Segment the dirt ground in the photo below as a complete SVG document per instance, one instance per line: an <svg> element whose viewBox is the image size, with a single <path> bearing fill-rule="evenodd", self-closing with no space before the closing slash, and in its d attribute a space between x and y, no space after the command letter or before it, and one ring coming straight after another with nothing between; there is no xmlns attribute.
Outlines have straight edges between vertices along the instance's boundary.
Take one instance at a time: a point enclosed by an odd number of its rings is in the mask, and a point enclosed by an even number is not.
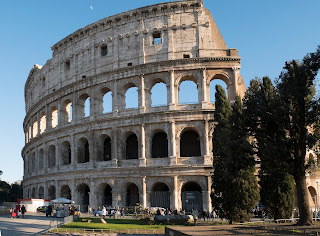
<svg viewBox="0 0 320 236"><path fill-rule="evenodd" d="M195 236L204 236L217 235L225 236L238 235L245 236L249 235L266 236L272 235L273 236L278 235L282 236L291 235L315 235L320 236L320 223L318 222L313 225L309 226L297 226L291 223L282 224L268 223L263 224L243 225L216 225L211 226L203 224L198 226L190 227L167 227L175 231L181 233L176 235Z"/></svg>

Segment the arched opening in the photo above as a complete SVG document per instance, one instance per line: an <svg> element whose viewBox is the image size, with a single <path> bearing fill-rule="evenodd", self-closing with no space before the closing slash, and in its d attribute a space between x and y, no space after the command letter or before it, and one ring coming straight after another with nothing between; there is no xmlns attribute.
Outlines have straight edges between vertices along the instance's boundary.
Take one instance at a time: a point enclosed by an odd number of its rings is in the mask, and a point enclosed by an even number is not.
<svg viewBox="0 0 320 236"><path fill-rule="evenodd" d="M317 198L317 193L314 187L310 186L309 185L308 189L314 204L316 204Z"/></svg>
<svg viewBox="0 0 320 236"><path fill-rule="evenodd" d="M139 190L137 186L135 184L131 183L127 186L126 203L126 205L129 206L136 206L137 203L140 203L139 198Z"/></svg>
<svg viewBox="0 0 320 236"><path fill-rule="evenodd" d="M107 161L111 160L111 141L110 137L106 137L103 144L103 161Z"/></svg>
<svg viewBox="0 0 320 236"><path fill-rule="evenodd" d="M83 183L84 184L80 184L77 189L78 197L78 203L80 206L80 211L83 212L88 212L89 198L90 189L87 185Z"/></svg>
<svg viewBox="0 0 320 236"><path fill-rule="evenodd" d="M128 137L126 141L126 159L138 159L138 139L136 135L134 133L129 136Z"/></svg>
<svg viewBox="0 0 320 236"><path fill-rule="evenodd" d="M62 165L67 165L71 164L71 146L69 142L67 141L66 141L61 144L61 149L60 156L61 154Z"/></svg>
<svg viewBox="0 0 320 236"><path fill-rule="evenodd" d="M154 85L151 90L151 105L152 107L159 106L163 106L167 105L167 88L165 83L161 82L159 82Z"/></svg>
<svg viewBox="0 0 320 236"><path fill-rule="evenodd" d="M51 185L48 190L48 200L52 200L56 198L56 190L54 186L52 185Z"/></svg>
<svg viewBox="0 0 320 236"><path fill-rule="evenodd" d="M90 115L90 97L89 97L85 100L84 107L84 117L89 117Z"/></svg>
<svg viewBox="0 0 320 236"><path fill-rule="evenodd" d="M38 120L35 118L33 125L33 138L37 136L38 134Z"/></svg>
<svg viewBox="0 0 320 236"><path fill-rule="evenodd" d="M81 138L78 143L78 163L85 163L90 161L89 143L86 138Z"/></svg>
<svg viewBox="0 0 320 236"><path fill-rule="evenodd" d="M54 145L50 145L52 146L49 146L48 152L49 160L49 165L48 167L50 168L55 167L56 163L56 149Z"/></svg>
<svg viewBox="0 0 320 236"><path fill-rule="evenodd" d="M55 128L58 124L58 109L55 107L54 106L51 110L51 124L52 128Z"/></svg>
<svg viewBox="0 0 320 236"><path fill-rule="evenodd" d="M198 102L198 92L197 85L195 82L188 80L181 82L179 86L179 104L197 104Z"/></svg>
<svg viewBox="0 0 320 236"><path fill-rule="evenodd" d="M170 208L170 194L169 189L167 185L161 182L154 184L154 187L153 185L151 193L150 197L150 201L151 207L157 207Z"/></svg>
<svg viewBox="0 0 320 236"><path fill-rule="evenodd" d="M35 172L37 170L36 165L36 161L35 152L32 153L31 164L31 168L32 172Z"/></svg>
<svg viewBox="0 0 320 236"><path fill-rule="evenodd" d="M167 134L164 132L159 132L154 135L152 139L152 158L157 158L168 157L168 143Z"/></svg>
<svg viewBox="0 0 320 236"><path fill-rule="evenodd" d="M194 182L188 182L184 184L181 191L182 209L186 210L187 212L191 212L192 210L193 209L202 210L202 189L199 184L198 184Z"/></svg>
<svg viewBox="0 0 320 236"><path fill-rule="evenodd" d="M67 185L63 185L61 188L61 197L64 198L71 200L71 190L69 186Z"/></svg>
<svg viewBox="0 0 320 236"><path fill-rule="evenodd" d="M39 164L39 170L42 170L44 167L44 153L43 149L40 149L39 154L39 161L38 159L39 163L38 166Z"/></svg>
<svg viewBox="0 0 320 236"><path fill-rule="evenodd" d="M41 186L38 191L38 198L40 199L44 199L44 188Z"/></svg>
<svg viewBox="0 0 320 236"><path fill-rule="evenodd" d="M112 189L110 185L107 185L104 189L103 205L106 206L112 206Z"/></svg>
<svg viewBox="0 0 320 236"><path fill-rule="evenodd" d="M128 89L125 94L125 107L126 109L131 108L138 108L138 88L134 85Z"/></svg>
<svg viewBox="0 0 320 236"><path fill-rule="evenodd" d="M216 85L218 85L222 86L222 89L223 87L226 93L227 98L228 96L227 84L221 79L215 78L210 81L210 101L211 103L215 103L215 97L216 89Z"/></svg>
<svg viewBox="0 0 320 236"><path fill-rule="evenodd" d="M180 156L182 157L186 157L201 156L200 141L199 135L195 131L189 130L184 132L183 132L180 139Z"/></svg>
<svg viewBox="0 0 320 236"><path fill-rule="evenodd" d="M72 104L70 100L66 100L64 104L65 106L65 119L66 123L70 123L72 120Z"/></svg>
<svg viewBox="0 0 320 236"><path fill-rule="evenodd" d="M112 94L111 90L107 88L103 88L101 91L103 98L103 113L108 113L112 112Z"/></svg>
<svg viewBox="0 0 320 236"><path fill-rule="evenodd" d="M44 112L41 114L40 123L40 134L42 134L46 129L46 115Z"/></svg>
<svg viewBox="0 0 320 236"><path fill-rule="evenodd" d="M82 118L90 116L90 99L89 95L85 93L86 94L82 94L79 98L79 99L76 110L78 118Z"/></svg>
<svg viewBox="0 0 320 236"><path fill-rule="evenodd" d="M33 189L32 187L31 198L34 198L32 199L36 198L36 188L34 187Z"/></svg>
<svg viewBox="0 0 320 236"><path fill-rule="evenodd" d="M28 141L30 141L32 137L31 136L31 131L32 129L30 125L29 127L28 131L29 129L28 134Z"/></svg>

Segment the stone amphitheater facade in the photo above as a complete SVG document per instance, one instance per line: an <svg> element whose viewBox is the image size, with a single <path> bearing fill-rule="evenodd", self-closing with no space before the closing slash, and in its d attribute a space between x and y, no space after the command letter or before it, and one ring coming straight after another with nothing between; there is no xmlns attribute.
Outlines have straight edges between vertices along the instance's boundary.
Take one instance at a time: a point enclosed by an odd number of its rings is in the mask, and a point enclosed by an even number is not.
<svg viewBox="0 0 320 236"><path fill-rule="evenodd" d="M227 86L228 97L231 103L237 94L244 96L245 86L240 73L240 58L236 49L228 49L209 11L203 7L203 0L189 0L157 4L136 9L106 18L80 29L58 42L52 47L53 55L44 66L36 65L32 68L25 84L25 93L26 115L23 124L26 142L22 152L24 163L24 198L37 198L52 199L60 197L70 198L80 205L83 211L103 205L126 207L139 203L145 207L160 206L179 210L195 208L211 210L211 206L212 144L212 137L215 124L214 117L214 103L210 102L210 82L216 79L224 81ZM197 84L198 104L179 104L179 86L184 81L191 81ZM167 105L154 107L151 101L151 89L158 83L164 83L166 88ZM126 91L132 87L136 87L138 92L138 107L134 109L126 109ZM104 95L112 93L112 111L103 112ZM86 116L85 105L89 100L90 114Z"/></svg>

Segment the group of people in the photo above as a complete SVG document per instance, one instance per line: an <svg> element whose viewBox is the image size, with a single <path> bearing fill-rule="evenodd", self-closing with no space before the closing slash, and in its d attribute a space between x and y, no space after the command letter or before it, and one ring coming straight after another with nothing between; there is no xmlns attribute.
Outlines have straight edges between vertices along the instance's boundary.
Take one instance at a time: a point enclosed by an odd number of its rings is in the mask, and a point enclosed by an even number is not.
<svg viewBox="0 0 320 236"><path fill-rule="evenodd" d="M100 209L102 213L102 217L104 218L108 215L109 217L114 216L112 217L117 218L119 217L124 218L125 213L125 209L124 208L120 208L122 209L116 207L112 208L107 208L104 206L103 205L102 209L99 206L98 211L100 211Z"/></svg>
<svg viewBox="0 0 320 236"><path fill-rule="evenodd" d="M21 213L23 219L26 212L26 209L24 205L21 206L21 208L19 204L16 204L18 205L14 205L16 206L10 210L11 214L11 218L19 218L19 214Z"/></svg>

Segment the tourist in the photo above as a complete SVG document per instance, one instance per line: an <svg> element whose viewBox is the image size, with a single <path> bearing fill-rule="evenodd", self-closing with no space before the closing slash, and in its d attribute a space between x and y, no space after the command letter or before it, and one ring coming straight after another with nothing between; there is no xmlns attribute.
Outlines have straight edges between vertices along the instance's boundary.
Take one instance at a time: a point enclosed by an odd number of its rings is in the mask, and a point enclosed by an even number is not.
<svg viewBox="0 0 320 236"><path fill-rule="evenodd" d="M124 213L125 211L123 207L120 211L122 219L123 217L124 219Z"/></svg>
<svg viewBox="0 0 320 236"><path fill-rule="evenodd" d="M24 205L22 205L21 210L22 218L24 218L24 215L26 211L26 209Z"/></svg>
<svg viewBox="0 0 320 236"><path fill-rule="evenodd" d="M48 208L47 206L48 212L48 216L46 217L50 216L51 218L52 214L51 216L52 212L52 209L53 211L51 204L49 204Z"/></svg>
<svg viewBox="0 0 320 236"><path fill-rule="evenodd" d="M198 210L196 209L194 210L192 210L192 214L194 221L194 225L197 226L197 222L199 214Z"/></svg>
<svg viewBox="0 0 320 236"><path fill-rule="evenodd" d="M103 206L102 210L102 214L103 218L105 218L107 213L107 211L105 207Z"/></svg>

